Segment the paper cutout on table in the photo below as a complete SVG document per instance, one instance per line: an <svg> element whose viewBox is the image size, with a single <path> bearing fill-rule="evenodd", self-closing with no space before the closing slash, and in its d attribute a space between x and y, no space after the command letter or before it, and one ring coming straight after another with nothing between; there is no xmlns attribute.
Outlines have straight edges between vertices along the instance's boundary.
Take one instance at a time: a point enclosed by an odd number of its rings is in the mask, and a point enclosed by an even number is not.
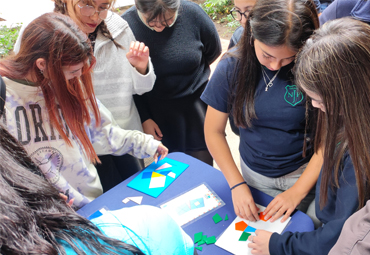
<svg viewBox="0 0 370 255"><path fill-rule="evenodd" d="M195 233L194 236L194 243L196 243L202 240L203 236L203 232L197 232L199 233Z"/></svg>
<svg viewBox="0 0 370 255"><path fill-rule="evenodd" d="M212 244L213 244L217 241L216 240L215 236L210 236L212 237L208 237L205 242L206 242L207 245Z"/></svg>
<svg viewBox="0 0 370 255"><path fill-rule="evenodd" d="M107 209L104 207L100 209L92 214L88 217L86 218L89 220L96 218L101 216L107 212Z"/></svg>
<svg viewBox="0 0 370 255"><path fill-rule="evenodd" d="M203 235L202 240L202 241L206 242L207 238L207 235Z"/></svg>
<svg viewBox="0 0 370 255"><path fill-rule="evenodd" d="M198 242L198 245L202 245L206 243L204 242L206 241L202 240Z"/></svg>
<svg viewBox="0 0 370 255"><path fill-rule="evenodd" d="M155 173L154 172L150 181L149 188L150 189L159 188L163 188L165 186L166 180L166 176L160 175L162 176L154 176Z"/></svg>
<svg viewBox="0 0 370 255"><path fill-rule="evenodd" d="M251 254L251 250L248 246L249 241L248 238L251 235L255 235L255 229L263 229L268 231L273 232L281 233L284 229L290 220L290 216L284 223L279 222L283 216L277 220L273 222L260 220L256 222L247 221L237 216L229 226L219 238L215 244L221 248L233 254L240 255ZM263 212L265 209L265 207L258 205L257 206L261 209L258 211Z"/></svg>
<svg viewBox="0 0 370 255"><path fill-rule="evenodd" d="M215 224L216 224L222 221L222 220L221 216L217 213L213 216L213 220Z"/></svg>
<svg viewBox="0 0 370 255"><path fill-rule="evenodd" d="M170 201L163 204L160 207L165 211L181 226L189 222L202 216L211 211L224 205L224 202L215 194L204 184L202 184L197 187L175 198Z"/></svg>
<svg viewBox="0 0 370 255"><path fill-rule="evenodd" d="M144 196L138 196L136 197L129 197L130 200L138 204L141 204L143 197Z"/></svg>
<svg viewBox="0 0 370 255"><path fill-rule="evenodd" d="M252 234L246 232L242 232L242 234L239 239L239 241L247 241L249 236Z"/></svg>
<svg viewBox="0 0 370 255"><path fill-rule="evenodd" d="M155 168L156 171L168 168L171 168L173 166L168 163L165 163L159 167L156 169Z"/></svg>
<svg viewBox="0 0 370 255"><path fill-rule="evenodd" d="M235 224L235 230L242 231L246 230L244 229L249 225L243 221L241 221L236 223Z"/></svg>
<svg viewBox="0 0 370 255"><path fill-rule="evenodd" d="M203 235L203 232L199 232L194 234L194 247L199 250L201 250L204 248L199 246L206 244L208 245L213 244L216 242L216 237L214 236L207 237L206 235ZM197 243L198 247L196 245Z"/></svg>
<svg viewBox="0 0 370 255"><path fill-rule="evenodd" d="M179 176L188 166L187 164L174 160L168 158L164 158L156 163L154 162L146 168L127 185L129 187L144 193L153 197L158 197L170 184L176 180ZM162 170L165 169L164 171L156 171L158 170Z"/></svg>
<svg viewBox="0 0 370 255"><path fill-rule="evenodd" d="M163 171L159 172L159 173L165 176L166 176L171 172L169 171Z"/></svg>
<svg viewBox="0 0 370 255"><path fill-rule="evenodd" d="M227 214L225 216L224 222L225 221L229 220L229 218Z"/></svg>
<svg viewBox="0 0 370 255"><path fill-rule="evenodd" d="M143 196L139 196L135 197L128 197L122 200L122 202L126 204L127 203L130 201L135 202L137 204L141 204L142 202Z"/></svg>
<svg viewBox="0 0 370 255"><path fill-rule="evenodd" d="M261 213L260 211L259 216L260 220L262 220L266 222L269 220L264 218L266 217L265 216L262 211Z"/></svg>
<svg viewBox="0 0 370 255"><path fill-rule="evenodd" d="M176 178L176 174L172 172L170 172L167 176L174 178Z"/></svg>

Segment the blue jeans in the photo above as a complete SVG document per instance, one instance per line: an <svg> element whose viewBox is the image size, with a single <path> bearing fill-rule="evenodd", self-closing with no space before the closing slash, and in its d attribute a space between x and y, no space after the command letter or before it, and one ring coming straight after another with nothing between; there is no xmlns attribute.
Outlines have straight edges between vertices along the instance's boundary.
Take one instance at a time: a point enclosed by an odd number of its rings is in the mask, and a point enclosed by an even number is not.
<svg viewBox="0 0 370 255"><path fill-rule="evenodd" d="M254 171L247 166L241 158L241 168L242 176L249 186L253 187L273 197L275 197L279 194L287 190L292 187L301 175L305 169L308 163L304 164L296 170L286 175L280 177L274 178L265 176L258 173ZM315 212L315 188L314 186L307 195L296 208L297 209L307 214L313 221L316 228L320 226L321 222L317 218Z"/></svg>

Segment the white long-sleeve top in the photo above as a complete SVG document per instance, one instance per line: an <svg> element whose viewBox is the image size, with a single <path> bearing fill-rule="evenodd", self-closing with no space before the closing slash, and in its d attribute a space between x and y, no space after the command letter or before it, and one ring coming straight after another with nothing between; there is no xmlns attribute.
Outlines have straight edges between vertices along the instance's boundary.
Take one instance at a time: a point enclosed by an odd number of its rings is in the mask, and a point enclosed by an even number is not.
<svg viewBox="0 0 370 255"><path fill-rule="evenodd" d="M39 87L27 86L3 77L7 90L5 109L5 116L2 121L4 122L11 134L21 142L32 159L40 168L44 175L60 192L65 193L68 189L70 198L74 198L74 205L81 207L102 194L102 187L95 167L86 156L83 150L69 131L68 135L73 146L68 146L58 133L50 124L48 113L42 92ZM95 127L96 121L93 114L91 114L92 122L84 128L88 134L96 152L99 155L109 154L118 155L129 153L139 158L149 157L154 155L160 142L155 140L151 135L147 135L139 131L131 130L125 130L119 127L108 110L98 101L99 110L101 115L101 126Z"/></svg>
<svg viewBox="0 0 370 255"><path fill-rule="evenodd" d="M133 129L142 131L141 121L133 99L134 94L140 95L153 89L156 77L154 73L153 66L149 59L148 72L145 76L141 74L127 61L126 54L129 50L131 41L136 41L136 40L127 22L118 15L113 13L111 18L106 21L108 29L116 42L125 48L123 49L118 49L111 40L106 37L100 31L98 31L94 49L94 55L97 61L93 75L93 83L96 96L112 113L119 126L125 129Z"/></svg>

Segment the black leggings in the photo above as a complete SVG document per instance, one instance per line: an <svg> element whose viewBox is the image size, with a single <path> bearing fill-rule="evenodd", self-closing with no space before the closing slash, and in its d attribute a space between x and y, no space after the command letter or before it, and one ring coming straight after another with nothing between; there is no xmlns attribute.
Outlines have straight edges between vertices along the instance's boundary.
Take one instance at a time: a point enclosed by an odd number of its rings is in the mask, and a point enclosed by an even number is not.
<svg viewBox="0 0 370 255"><path fill-rule="evenodd" d="M103 187L103 192L107 191L131 176L144 168L144 160L136 158L128 154L120 156L116 156L110 155L98 156L102 164L97 164L96 167L101 183Z"/></svg>

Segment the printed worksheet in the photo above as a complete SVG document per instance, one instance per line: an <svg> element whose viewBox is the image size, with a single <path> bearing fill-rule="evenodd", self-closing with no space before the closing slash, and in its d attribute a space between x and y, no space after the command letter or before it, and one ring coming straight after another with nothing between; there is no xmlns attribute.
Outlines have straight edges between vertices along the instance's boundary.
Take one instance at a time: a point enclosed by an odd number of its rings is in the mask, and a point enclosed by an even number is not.
<svg viewBox="0 0 370 255"><path fill-rule="evenodd" d="M159 206L165 211L181 226L182 226L205 215L214 210L221 207L225 204L206 184L202 184L197 187Z"/></svg>

